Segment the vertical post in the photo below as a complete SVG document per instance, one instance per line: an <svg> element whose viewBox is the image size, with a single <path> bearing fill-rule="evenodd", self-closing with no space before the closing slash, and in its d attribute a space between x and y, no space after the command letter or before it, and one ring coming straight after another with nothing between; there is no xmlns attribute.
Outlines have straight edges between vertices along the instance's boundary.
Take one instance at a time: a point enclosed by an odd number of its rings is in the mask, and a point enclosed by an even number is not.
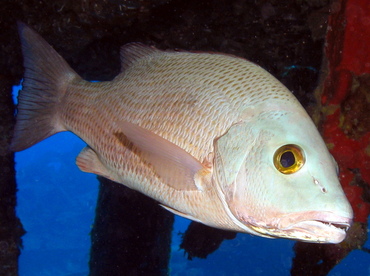
<svg viewBox="0 0 370 276"><path fill-rule="evenodd" d="M11 78L0 75L0 125L1 129L0 134L0 192L0 275L18 275L18 258L20 254L20 248L22 243L21 236L25 233L23 229L22 225L16 215L15 209L16 203L16 187L14 163L14 154L9 150L9 146L12 134L14 123L14 107L11 94L12 86L14 82Z"/></svg>
<svg viewBox="0 0 370 276"><path fill-rule="evenodd" d="M91 235L92 243L90 262L90 276L107 275L113 276L126 275L153 275L164 276L169 275L169 271L168 267L169 263L172 228L174 220L174 215L160 207L157 202L139 193L124 186L101 177L99 177L100 183L100 187L95 220Z"/></svg>

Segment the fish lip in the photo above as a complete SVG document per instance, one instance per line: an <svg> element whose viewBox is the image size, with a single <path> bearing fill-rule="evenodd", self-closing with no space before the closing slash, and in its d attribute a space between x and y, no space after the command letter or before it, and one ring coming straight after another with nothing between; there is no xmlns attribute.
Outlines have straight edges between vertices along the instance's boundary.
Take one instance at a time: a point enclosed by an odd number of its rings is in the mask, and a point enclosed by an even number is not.
<svg viewBox="0 0 370 276"><path fill-rule="evenodd" d="M331 212L319 212L316 211L312 212L305 212L287 215L279 219L277 226L280 231L289 233L299 239L307 242L326 243L339 243L345 239L346 233L352 224L352 218L337 215Z"/></svg>
<svg viewBox="0 0 370 276"><path fill-rule="evenodd" d="M337 224L318 221L311 220L313 221L304 221L293 224L290 228L280 229L284 232L290 233L293 238L298 239L302 241L316 243L332 243L336 244L341 242L345 239L347 230L350 228L349 224Z"/></svg>

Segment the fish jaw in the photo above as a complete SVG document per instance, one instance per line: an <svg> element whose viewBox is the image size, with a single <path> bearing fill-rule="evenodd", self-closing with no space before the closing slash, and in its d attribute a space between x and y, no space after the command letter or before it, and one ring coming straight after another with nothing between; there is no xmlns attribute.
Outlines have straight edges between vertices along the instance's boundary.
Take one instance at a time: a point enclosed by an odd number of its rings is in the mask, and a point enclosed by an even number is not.
<svg viewBox="0 0 370 276"><path fill-rule="evenodd" d="M243 218L243 216L239 216L239 219L248 227L259 233L263 236L267 236L292 239L314 243L340 243L345 239L347 231L352 224L352 220L351 218L339 216L329 212L309 211L311 212L302 212L286 215L279 218L274 217L270 223L259 223L249 218L247 219Z"/></svg>

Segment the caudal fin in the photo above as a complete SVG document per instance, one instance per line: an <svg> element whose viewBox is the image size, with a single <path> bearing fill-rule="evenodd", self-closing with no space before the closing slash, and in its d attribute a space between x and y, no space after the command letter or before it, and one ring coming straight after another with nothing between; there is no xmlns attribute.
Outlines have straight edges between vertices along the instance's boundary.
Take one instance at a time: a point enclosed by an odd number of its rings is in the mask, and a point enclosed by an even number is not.
<svg viewBox="0 0 370 276"><path fill-rule="evenodd" d="M11 147L12 151L21 151L54 134L66 130L60 121L57 105L63 97L70 82L74 79L79 77L69 66L66 62L44 39L28 26L22 23L18 23L19 34L21 39L25 70L22 88L18 97L17 120Z"/></svg>

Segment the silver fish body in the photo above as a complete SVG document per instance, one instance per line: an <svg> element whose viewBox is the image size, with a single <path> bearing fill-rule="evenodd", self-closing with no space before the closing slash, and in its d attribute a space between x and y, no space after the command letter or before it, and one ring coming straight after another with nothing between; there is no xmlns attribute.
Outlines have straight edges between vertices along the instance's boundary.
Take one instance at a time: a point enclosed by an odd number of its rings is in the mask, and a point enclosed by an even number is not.
<svg viewBox="0 0 370 276"><path fill-rule="evenodd" d="M294 96L278 81L259 66L240 58L221 54L162 51L136 43L123 46L121 51L122 71L113 81L93 83L81 79L55 51L37 33L21 23L19 28L24 56L25 74L22 90L20 94L16 127L11 149L16 151L23 150L55 133L62 131L71 131L84 140L88 145L75 160L81 170L98 174L137 190L155 199L167 209L182 216L214 227L269 237L281 237L313 242L338 243L344 239L353 217L352 210L340 186L336 172L336 165L312 121Z"/></svg>

